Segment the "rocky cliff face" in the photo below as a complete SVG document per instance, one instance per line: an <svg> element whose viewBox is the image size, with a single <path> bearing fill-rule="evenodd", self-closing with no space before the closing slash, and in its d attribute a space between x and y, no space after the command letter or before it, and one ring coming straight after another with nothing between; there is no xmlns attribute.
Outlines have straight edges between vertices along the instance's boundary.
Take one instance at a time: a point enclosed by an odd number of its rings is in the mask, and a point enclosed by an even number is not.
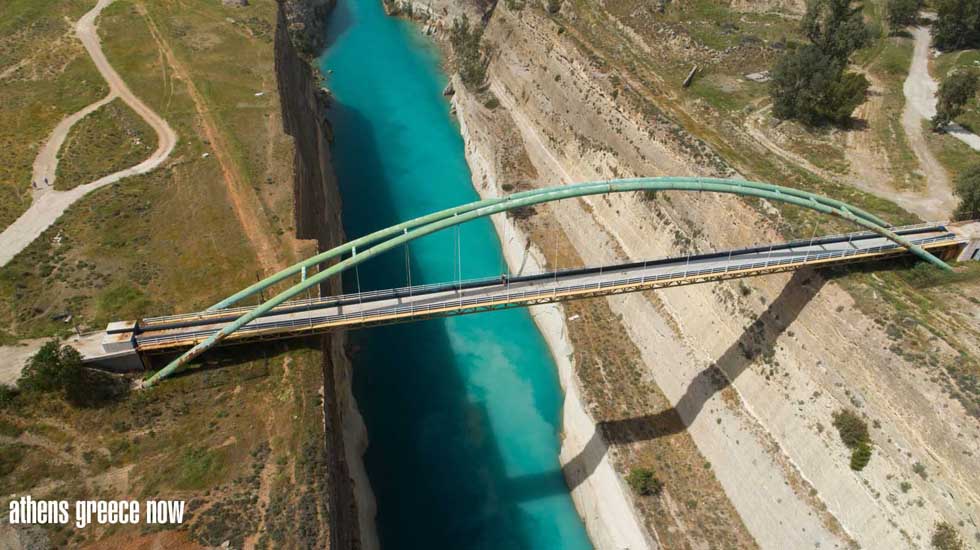
<svg viewBox="0 0 980 550"><path fill-rule="evenodd" d="M645 547L626 543L632 533L606 505L622 490L602 481L609 460L622 476L636 466L653 468L666 484L658 498L632 498L632 505L655 547L788 547L919 546L938 520L968 526L978 498L967 473L976 471L978 431L957 403L941 394L941 378L926 379L899 353L881 319L867 316L853 297L863 291L878 301L880 290L849 291L816 273L802 273L564 304L565 329L573 345L574 379L600 438L578 429L567 413L562 464L597 547ZM476 186L485 196L561 183L643 175L727 175L743 170L735 155L702 142L683 100L669 101L660 80L641 81L630 71L609 61L608 51L654 49L612 18L593 23L580 8L597 4L565 2L557 16L532 3L501 2L490 17L482 36L490 52L487 83L469 91L456 80L455 101ZM561 265L596 265L779 240L777 211L765 206L721 196L668 194L597 197L541 207L520 227L540 249L556 250L554 226L560 227ZM835 410L854 407L874 426L875 454L871 467L855 474L832 423Z"/></svg>
<svg viewBox="0 0 980 550"><path fill-rule="evenodd" d="M305 1L283 1L280 5L278 26L276 36L276 65L285 132L293 137L295 146L294 167L294 193L297 238L316 239L322 250L340 244L343 240L340 212L340 197L330 161L330 148L331 130L326 116L329 105L329 92L320 86L316 67L310 61L323 43L322 21L333 2Z"/></svg>
<svg viewBox="0 0 980 550"><path fill-rule="evenodd" d="M950 398L939 398L942 377L923 377L888 341L887 312L868 317L855 298L864 293L879 302L880 289L853 290L809 272L563 305L563 313L535 315L555 353L566 389L562 462L575 502L597 547L769 547L885 545L916 547L939 518L972 531L976 494L964 474L976 469L976 426ZM455 78L455 104L476 188L484 197L560 183L642 175L729 175L750 172L741 157L705 138L683 95L672 96L659 67L643 76L609 52L636 51L651 59L696 52L683 41L651 45L614 16L617 5L563 2L557 15L539 2L502 1L482 19L488 81L469 90ZM505 242L531 242L530 251L560 249L561 266L592 265L781 239L776 229L784 224L775 209L728 197L669 194L655 196L610 196L539 207L527 220L496 220ZM851 406L875 425L874 465L856 475L832 425L833 412ZM653 468L666 484L658 498L633 498L620 480L635 466ZM425 22L426 32L444 40L455 14L452 10L427 10L419 3L399 12ZM569 339L573 352L553 343L543 319L574 319L553 332ZM639 540L629 513L619 512L624 502L632 507L649 540ZM738 2L738 9L765 10L794 3ZM478 9L476 4L460 2L455 13ZM913 467L929 472L927 479L909 474Z"/></svg>
<svg viewBox="0 0 980 550"><path fill-rule="evenodd" d="M331 248L345 241L341 220L341 199L331 163L330 143L332 134L328 120L329 92L320 85L319 74L313 59L324 46L326 17L335 2L331 0L280 0L276 33L276 69L285 132L294 139L294 207L297 238L316 239L320 251ZM360 455L366 445L366 434L351 393L350 364L344 352L346 338L342 332L322 337L324 383L323 388L324 422L328 479L326 483L330 530L330 549L361 548L373 535L362 536L360 527L370 525L369 502L359 506L365 519L359 520L356 482L351 476L359 478L363 494L370 494L360 463ZM339 282L335 281L321 288L322 293L340 292Z"/></svg>

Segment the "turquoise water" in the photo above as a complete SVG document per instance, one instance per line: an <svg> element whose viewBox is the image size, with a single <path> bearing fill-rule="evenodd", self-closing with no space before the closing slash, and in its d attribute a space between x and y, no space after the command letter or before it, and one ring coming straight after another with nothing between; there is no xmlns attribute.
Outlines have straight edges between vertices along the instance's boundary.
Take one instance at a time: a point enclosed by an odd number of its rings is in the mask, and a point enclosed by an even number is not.
<svg viewBox="0 0 980 550"><path fill-rule="evenodd" d="M592 547L567 491L558 463L561 395L557 374L546 346L526 310L515 310L367 330L350 334L354 351L354 390L371 438L365 462L378 505L378 530L384 549L523 548L572 550ZM445 82L437 55L406 22L384 16L380 0L341 0L330 19L329 48L320 64L337 99L331 114L336 138L333 157L343 196L345 228L350 238L426 213L476 199L465 162L462 141L441 95ZM499 242L488 220L461 229L420 239L410 247L412 283L449 281L458 274L454 251L458 241L463 253L462 278L497 275L502 268ZM369 289L407 283L404 252L367 262L344 284Z"/></svg>

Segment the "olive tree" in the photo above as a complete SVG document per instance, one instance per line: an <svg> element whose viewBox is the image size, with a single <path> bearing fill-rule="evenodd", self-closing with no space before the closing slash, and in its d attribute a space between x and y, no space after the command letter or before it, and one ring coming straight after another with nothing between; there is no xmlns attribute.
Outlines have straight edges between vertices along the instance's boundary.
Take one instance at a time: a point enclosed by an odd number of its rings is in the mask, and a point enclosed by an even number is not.
<svg viewBox="0 0 980 550"><path fill-rule="evenodd" d="M980 163L976 163L959 174L956 181L954 192L959 200L955 215L957 219L974 219L980 217Z"/></svg>
<svg viewBox="0 0 980 550"><path fill-rule="evenodd" d="M871 33L863 19L862 7L851 0L811 0L801 23L801 30L811 43L788 51L779 59L773 69L770 90L774 116L784 119L794 119L812 126L830 122L839 124L847 121L854 109L864 101L869 84L863 75L846 72L849 57L856 50L870 43Z"/></svg>
<svg viewBox="0 0 980 550"><path fill-rule="evenodd" d="M886 5L888 21L892 29L900 29L915 23L922 4L922 0L888 0Z"/></svg>
<svg viewBox="0 0 980 550"><path fill-rule="evenodd" d="M844 63L825 53L817 46L807 45L783 56L772 70L770 88L774 116L783 119L794 119L812 126L828 123L845 123L850 117L855 108L864 101L870 83L862 74L844 72Z"/></svg>
<svg viewBox="0 0 980 550"><path fill-rule="evenodd" d="M932 27L933 41L936 48L946 51L980 46L980 0L937 0L937 19Z"/></svg>
<svg viewBox="0 0 980 550"><path fill-rule="evenodd" d="M978 79L976 72L968 70L960 70L948 75L941 83L937 97L937 111L931 122L934 129L940 129L961 114L965 105L976 94Z"/></svg>

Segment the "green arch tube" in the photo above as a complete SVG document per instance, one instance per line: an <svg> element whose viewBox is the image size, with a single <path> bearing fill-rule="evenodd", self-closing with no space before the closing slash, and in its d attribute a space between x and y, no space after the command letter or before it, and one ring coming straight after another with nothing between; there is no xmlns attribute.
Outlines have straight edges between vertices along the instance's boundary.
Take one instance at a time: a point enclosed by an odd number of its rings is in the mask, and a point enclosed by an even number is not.
<svg viewBox="0 0 980 550"><path fill-rule="evenodd" d="M667 190L722 193L756 197L800 206L852 222L889 239L924 260L946 270L952 270L945 262L887 228L882 220L845 203L805 192L768 184L713 178L683 177L641 178L550 187L508 196L478 201L411 220L361 238L301 262L247 289L253 289L263 282L275 279L270 285L310 265L315 265L366 242L375 242L388 236L392 237L335 264L283 291L240 317L204 341L196 345L143 382L143 387L149 387L217 344L227 336L291 298L324 281L373 257L429 234L476 219L526 206L592 195L641 191L663 191Z"/></svg>

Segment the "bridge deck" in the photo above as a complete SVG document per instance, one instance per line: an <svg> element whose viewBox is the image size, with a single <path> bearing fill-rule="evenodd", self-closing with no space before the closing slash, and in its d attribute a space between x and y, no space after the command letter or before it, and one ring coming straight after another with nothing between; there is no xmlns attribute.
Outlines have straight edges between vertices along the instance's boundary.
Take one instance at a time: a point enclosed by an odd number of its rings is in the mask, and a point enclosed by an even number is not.
<svg viewBox="0 0 980 550"><path fill-rule="evenodd" d="M907 252L886 239L870 233L855 233L776 245L596 268L568 270L532 276L512 276L504 280L497 278L369 292L286 303L255 320L227 338L227 344L252 340L294 337L342 328L354 328L512 307L518 307L555 301L744 277L798 269L805 266L822 266L901 255ZM140 352L157 352L188 347L202 341L248 310L247 307L146 319L141 321L133 341ZM915 243L932 250L961 246L962 242L944 226L934 224L904 228L898 231ZM132 331L117 328L116 340L133 339Z"/></svg>

